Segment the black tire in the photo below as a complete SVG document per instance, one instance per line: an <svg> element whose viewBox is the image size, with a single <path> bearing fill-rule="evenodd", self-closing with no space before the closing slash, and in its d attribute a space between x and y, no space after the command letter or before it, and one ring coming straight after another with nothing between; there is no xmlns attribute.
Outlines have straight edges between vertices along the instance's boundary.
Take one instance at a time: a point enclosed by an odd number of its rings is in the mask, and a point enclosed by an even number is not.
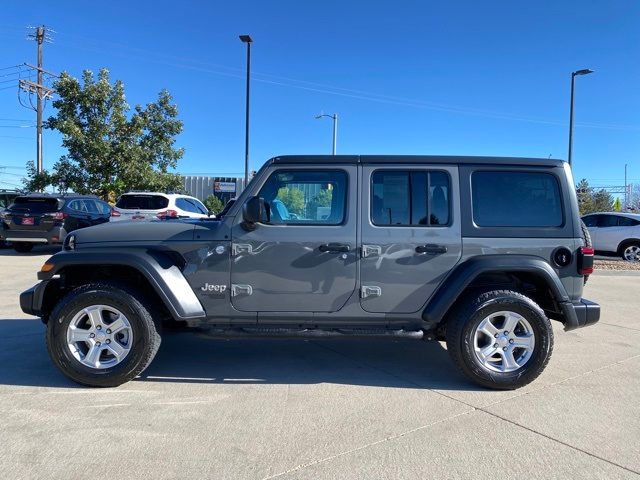
<svg viewBox="0 0 640 480"><path fill-rule="evenodd" d="M619 256L625 261L631 262L638 261L636 260L628 260L625 256L625 250L630 247L635 247L640 248L640 242L633 240L631 241L626 241L621 244L618 251Z"/></svg>
<svg viewBox="0 0 640 480"><path fill-rule="evenodd" d="M130 381L146 369L157 353L161 340L152 317L144 299L139 293L125 286L103 283L95 283L76 288L68 294L55 306L48 320L46 337L49 354L55 365L70 379L83 385L98 387L114 387ZM129 352L123 360L115 366L103 369L91 368L81 363L72 353L67 343L67 330L72 319L80 310L93 305L104 305L116 308L126 316L130 323L133 334L133 341Z"/></svg>
<svg viewBox="0 0 640 480"><path fill-rule="evenodd" d="M589 231L586 225L583 220L580 220L581 224L581 229L584 245L586 247L591 247L593 246ZM583 284L587 285L586 284L588 280L589 276L589 275L584 275Z"/></svg>
<svg viewBox="0 0 640 480"><path fill-rule="evenodd" d="M506 290L495 290L483 293L478 293L463 298L460 304L452 313L447 321L446 338L447 348L452 359L467 377L484 387L507 390L519 388L531 382L541 374L550 359L553 347L553 331L549 320L539 306L531 299L517 292ZM522 316L531 326L535 335L535 343L530 358L519 369L509 372L497 372L484 366L474 351L474 336L476 329L485 317L499 311L512 311Z"/></svg>
<svg viewBox="0 0 640 480"><path fill-rule="evenodd" d="M16 242L12 243L14 250L19 253L27 253L31 251L33 249L34 245L33 243L25 242Z"/></svg>

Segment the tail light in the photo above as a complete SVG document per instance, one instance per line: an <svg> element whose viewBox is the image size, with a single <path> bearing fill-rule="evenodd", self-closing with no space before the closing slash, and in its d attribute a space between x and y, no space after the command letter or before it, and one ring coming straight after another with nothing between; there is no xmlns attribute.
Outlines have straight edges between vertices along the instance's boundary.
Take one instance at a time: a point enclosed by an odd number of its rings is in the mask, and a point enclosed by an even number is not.
<svg viewBox="0 0 640 480"><path fill-rule="evenodd" d="M110 215L112 217L120 217L121 215L121 213L117 210L113 208L111 208Z"/></svg>
<svg viewBox="0 0 640 480"><path fill-rule="evenodd" d="M178 211L169 209L164 211L160 212L156 215L158 219L177 218L178 216Z"/></svg>
<svg viewBox="0 0 640 480"><path fill-rule="evenodd" d="M68 214L64 212L60 211L56 212L50 213L48 213L44 215L55 220L63 220L67 218Z"/></svg>
<svg viewBox="0 0 640 480"><path fill-rule="evenodd" d="M592 274L594 269L593 265L594 261L594 249L591 247L582 247L579 249L578 262L578 273L582 275L588 275Z"/></svg>

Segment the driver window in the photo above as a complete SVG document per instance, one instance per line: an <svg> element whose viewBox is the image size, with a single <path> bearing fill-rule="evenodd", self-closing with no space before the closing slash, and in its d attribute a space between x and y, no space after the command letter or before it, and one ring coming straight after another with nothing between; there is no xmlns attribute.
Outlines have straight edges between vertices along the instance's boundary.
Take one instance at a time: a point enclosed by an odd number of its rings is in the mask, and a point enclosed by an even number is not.
<svg viewBox="0 0 640 480"><path fill-rule="evenodd" d="M344 171L308 170L289 171L279 170L271 175L258 195L263 198L270 213L270 224L311 225L339 225L344 221L345 215L346 191L347 176Z"/></svg>

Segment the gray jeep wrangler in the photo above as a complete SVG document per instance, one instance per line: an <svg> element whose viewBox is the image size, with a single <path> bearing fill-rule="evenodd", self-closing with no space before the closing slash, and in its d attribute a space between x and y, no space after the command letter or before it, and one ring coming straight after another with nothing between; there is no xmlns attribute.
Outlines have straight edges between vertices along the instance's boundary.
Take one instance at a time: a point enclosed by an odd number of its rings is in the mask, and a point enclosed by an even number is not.
<svg viewBox="0 0 640 480"><path fill-rule="evenodd" d="M470 379L488 388L513 389L531 382L544 370L553 349L553 332L549 318L561 322L568 331L598 322L601 307L582 298L584 281L593 268L593 251L580 219L570 167L563 161L545 159L421 156L281 156L268 161L221 219L173 220L146 223L122 222L89 228L67 235L63 250L46 261L38 275L40 282L19 297L24 312L42 317L47 326L47 344L52 360L67 377L87 386L116 386L137 377L151 363L160 345L159 329L167 320L204 329L217 336L237 335L306 337L375 336L444 340L454 362Z"/></svg>

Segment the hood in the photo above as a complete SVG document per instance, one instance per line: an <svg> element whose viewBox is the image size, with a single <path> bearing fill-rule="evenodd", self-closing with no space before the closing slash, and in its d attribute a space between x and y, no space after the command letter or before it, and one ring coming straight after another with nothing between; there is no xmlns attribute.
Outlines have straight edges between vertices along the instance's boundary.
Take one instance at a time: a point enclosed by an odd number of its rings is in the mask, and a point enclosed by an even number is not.
<svg viewBox="0 0 640 480"><path fill-rule="evenodd" d="M72 232L76 239L76 244L100 243L123 242L153 242L176 241L189 241L193 240L194 234L194 224L177 220L172 220L168 221L136 222L131 221L111 222L91 227L86 228Z"/></svg>

